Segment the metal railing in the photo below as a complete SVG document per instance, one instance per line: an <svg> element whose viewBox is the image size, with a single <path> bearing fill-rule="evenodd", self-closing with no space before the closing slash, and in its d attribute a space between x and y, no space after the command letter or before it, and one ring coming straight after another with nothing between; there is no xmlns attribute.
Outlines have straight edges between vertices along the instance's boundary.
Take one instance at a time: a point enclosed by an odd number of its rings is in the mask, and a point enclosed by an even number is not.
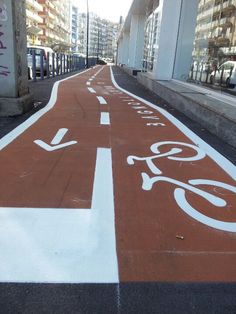
<svg viewBox="0 0 236 314"><path fill-rule="evenodd" d="M209 65L203 62L198 62L194 64L193 64L190 71L188 79L189 82L199 83L213 85L217 85L222 87L229 88L234 87L230 80L232 76L233 70L234 67L226 68L223 65L219 68L215 67L213 68Z"/></svg>
<svg viewBox="0 0 236 314"><path fill-rule="evenodd" d="M35 82L39 80L42 80L66 74L72 72L81 70L86 68L86 58L75 55L64 54L56 53L47 53L46 57L41 50L40 55L36 55L34 49L31 55L27 55L28 61L28 78L33 80ZM97 57L89 57L88 62L89 67L96 65L97 61Z"/></svg>

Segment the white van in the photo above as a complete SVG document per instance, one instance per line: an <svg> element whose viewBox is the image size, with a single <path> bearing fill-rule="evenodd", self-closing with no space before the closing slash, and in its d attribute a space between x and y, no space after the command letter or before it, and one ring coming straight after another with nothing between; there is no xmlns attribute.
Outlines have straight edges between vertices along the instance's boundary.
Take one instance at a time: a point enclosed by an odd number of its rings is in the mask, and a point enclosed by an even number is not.
<svg viewBox="0 0 236 314"><path fill-rule="evenodd" d="M54 52L50 47L36 46L28 46L27 49L27 55L28 69L28 73L29 79L32 78L32 66L33 64L32 59L33 51L35 52L36 68L36 74L40 74L40 60L41 50L43 53L43 71L44 75L47 75L47 57L49 52L49 71L53 70L52 69L52 62L53 64L52 57L52 53L54 53ZM55 57L54 64L56 67L56 59Z"/></svg>
<svg viewBox="0 0 236 314"><path fill-rule="evenodd" d="M216 71L213 71L210 76L210 82L213 84L217 84L221 83L226 84L227 87L235 87L236 85L236 61L226 61L219 66Z"/></svg>

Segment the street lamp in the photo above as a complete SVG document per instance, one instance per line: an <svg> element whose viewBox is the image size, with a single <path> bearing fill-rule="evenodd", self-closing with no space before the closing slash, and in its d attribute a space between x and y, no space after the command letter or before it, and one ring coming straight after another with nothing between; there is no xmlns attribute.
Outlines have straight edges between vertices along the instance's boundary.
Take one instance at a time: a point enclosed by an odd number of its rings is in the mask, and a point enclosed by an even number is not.
<svg viewBox="0 0 236 314"><path fill-rule="evenodd" d="M86 53L86 67L89 68L89 7L88 0L87 1L87 38Z"/></svg>

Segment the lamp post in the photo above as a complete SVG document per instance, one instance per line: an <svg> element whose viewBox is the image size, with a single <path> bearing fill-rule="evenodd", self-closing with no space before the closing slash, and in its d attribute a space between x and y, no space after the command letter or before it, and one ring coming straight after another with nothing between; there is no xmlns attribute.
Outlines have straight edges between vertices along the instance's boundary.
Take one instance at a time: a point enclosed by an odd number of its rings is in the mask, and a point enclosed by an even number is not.
<svg viewBox="0 0 236 314"><path fill-rule="evenodd" d="M86 67L89 68L89 7L88 0L87 1L87 38L86 53Z"/></svg>

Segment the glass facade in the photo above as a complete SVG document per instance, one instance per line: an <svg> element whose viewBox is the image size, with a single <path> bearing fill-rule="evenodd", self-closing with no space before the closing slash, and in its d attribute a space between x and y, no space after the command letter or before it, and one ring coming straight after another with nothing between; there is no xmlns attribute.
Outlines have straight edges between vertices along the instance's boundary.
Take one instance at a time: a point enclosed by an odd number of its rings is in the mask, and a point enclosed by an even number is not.
<svg viewBox="0 0 236 314"><path fill-rule="evenodd" d="M188 81L206 84L219 85L228 88L234 88L236 85L236 0L199 0L194 46L192 57L193 57L191 69L189 75Z"/></svg>
<svg viewBox="0 0 236 314"><path fill-rule="evenodd" d="M159 12L159 8L156 9L156 10L149 15L146 21L145 26L144 44L143 61L143 70L144 72L148 71L152 71L154 66L156 50L158 49L158 42L159 18L160 20Z"/></svg>

